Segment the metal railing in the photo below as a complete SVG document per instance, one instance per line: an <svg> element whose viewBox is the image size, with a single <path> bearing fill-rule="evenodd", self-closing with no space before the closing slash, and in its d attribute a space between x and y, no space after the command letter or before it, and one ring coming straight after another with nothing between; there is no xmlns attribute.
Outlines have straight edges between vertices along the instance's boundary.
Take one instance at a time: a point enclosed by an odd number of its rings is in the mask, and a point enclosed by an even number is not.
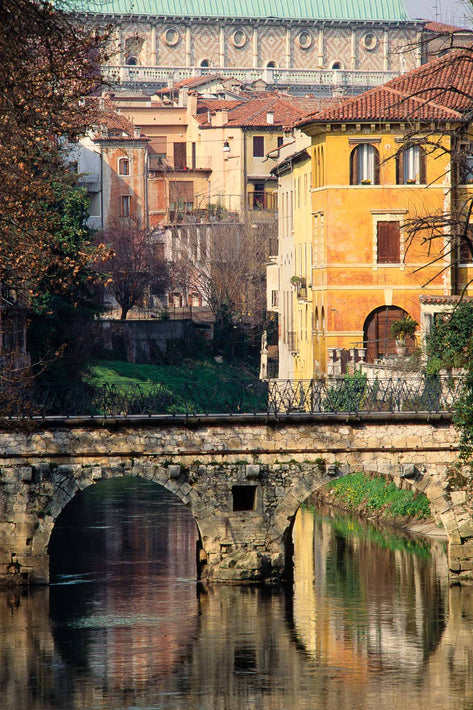
<svg viewBox="0 0 473 710"><path fill-rule="evenodd" d="M456 377L439 377L411 379L378 379L370 381L362 377L350 378L310 380L222 381L212 383L192 382L169 385L164 383L112 384L97 386L86 383L59 384L37 383L32 387L4 386L0 391L0 416L3 420L14 418L76 417L97 418L112 417L116 418L164 416L202 417L211 415L234 416L245 414L257 414L275 417L294 414L317 415L351 414L360 416L376 413L452 413L461 391L463 379Z"/></svg>

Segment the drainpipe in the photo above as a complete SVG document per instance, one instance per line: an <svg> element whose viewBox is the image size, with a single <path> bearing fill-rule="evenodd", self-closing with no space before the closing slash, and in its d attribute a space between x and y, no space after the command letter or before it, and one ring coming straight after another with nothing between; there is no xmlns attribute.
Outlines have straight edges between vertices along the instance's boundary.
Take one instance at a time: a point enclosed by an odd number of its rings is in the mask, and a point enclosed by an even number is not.
<svg viewBox="0 0 473 710"><path fill-rule="evenodd" d="M246 212L247 206L247 202L246 204L247 198L247 151L246 132L244 127L242 127L243 141L243 195L242 199L243 203L242 215Z"/></svg>
<svg viewBox="0 0 473 710"><path fill-rule="evenodd" d="M103 146L100 142L100 203L101 213L100 217L101 221L101 230L104 231L104 203L103 188L104 190L103 181Z"/></svg>

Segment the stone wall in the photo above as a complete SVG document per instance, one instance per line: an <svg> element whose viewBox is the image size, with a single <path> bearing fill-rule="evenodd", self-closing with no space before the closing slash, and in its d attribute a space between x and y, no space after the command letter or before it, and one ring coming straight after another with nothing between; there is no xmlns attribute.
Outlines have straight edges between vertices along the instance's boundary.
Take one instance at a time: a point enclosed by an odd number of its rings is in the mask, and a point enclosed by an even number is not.
<svg viewBox="0 0 473 710"><path fill-rule="evenodd" d="M100 334L100 342L104 350L115 353L129 362L146 363L175 362L176 356L180 358L191 355L197 340L194 324L191 320L171 320L167 321L126 319L128 320L103 320L97 321Z"/></svg>
<svg viewBox="0 0 473 710"><path fill-rule="evenodd" d="M77 492L105 478L132 475L152 480L173 492L190 508L199 528L201 547L201 574L204 579L229 582L256 581L274 582L290 576L291 526L299 506L315 490L337 476L360 470L389 475L400 485L421 489L431 501L434 514L445 527L451 543L451 571L458 577L469 577L473 569L473 527L466 490L453 490L450 473L457 459L457 433L447 418L426 419L400 414L361 420L337 414L329 420L318 417L269 421L260 416L224 419L178 420L180 418L136 420L133 426L127 420L61 421L23 431L0 430L0 578L19 581L48 582L48 543L57 516Z"/></svg>

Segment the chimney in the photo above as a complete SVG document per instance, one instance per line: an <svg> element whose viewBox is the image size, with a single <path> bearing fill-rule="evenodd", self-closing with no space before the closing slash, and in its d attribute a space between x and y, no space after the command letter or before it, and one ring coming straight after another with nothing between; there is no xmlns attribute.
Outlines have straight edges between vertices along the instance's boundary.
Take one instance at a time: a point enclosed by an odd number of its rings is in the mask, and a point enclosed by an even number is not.
<svg viewBox="0 0 473 710"><path fill-rule="evenodd" d="M189 91L188 87L184 87L179 90L179 100L178 105L182 107L186 107L188 102L188 97Z"/></svg>
<svg viewBox="0 0 473 710"><path fill-rule="evenodd" d="M228 122L228 109L224 109L216 112L212 116L212 126L221 127L225 126Z"/></svg>
<svg viewBox="0 0 473 710"><path fill-rule="evenodd" d="M134 139L140 139L141 137L141 128L138 126L134 126L134 136L133 134Z"/></svg>
<svg viewBox="0 0 473 710"><path fill-rule="evenodd" d="M269 125L273 125L274 123L274 111L267 111L267 122Z"/></svg>

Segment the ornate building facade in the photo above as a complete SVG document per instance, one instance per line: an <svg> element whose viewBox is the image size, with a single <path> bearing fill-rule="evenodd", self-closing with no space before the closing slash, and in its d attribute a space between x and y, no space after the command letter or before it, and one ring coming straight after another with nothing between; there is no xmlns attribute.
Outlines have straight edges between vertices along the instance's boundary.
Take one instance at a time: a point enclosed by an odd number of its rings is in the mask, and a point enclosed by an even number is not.
<svg viewBox="0 0 473 710"><path fill-rule="evenodd" d="M421 64L421 34L424 22L409 20L402 0L379 0L368 7L360 0L343 0L327 2L323 0L273 3L253 0L238 3L232 0L217 3L213 0L165 0L159 3L154 0L110 0L100 3L100 11L90 12L84 0L75 2L79 18L116 25L108 74L116 83L155 86L183 79L216 68L221 75L233 76L248 85L261 80L268 86L330 95L334 89L345 89L347 93L358 93Z"/></svg>

